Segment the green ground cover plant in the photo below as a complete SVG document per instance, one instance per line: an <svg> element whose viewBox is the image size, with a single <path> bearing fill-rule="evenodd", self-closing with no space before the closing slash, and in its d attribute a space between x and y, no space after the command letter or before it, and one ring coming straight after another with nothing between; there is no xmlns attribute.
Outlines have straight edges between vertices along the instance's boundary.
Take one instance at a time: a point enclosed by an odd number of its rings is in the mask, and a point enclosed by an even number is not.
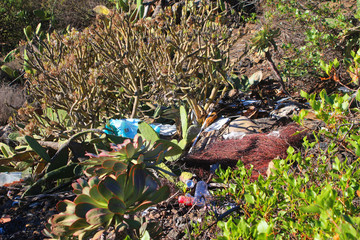
<svg viewBox="0 0 360 240"><path fill-rule="evenodd" d="M269 11L265 14L266 24L274 25L281 22L281 36L279 39L279 44L282 60L279 64L279 68L283 76L291 80L302 78L309 78L316 82L322 76L319 64L321 60L328 61L338 57L340 63L343 58L350 57L351 50L356 50L359 43L359 32L356 30L358 26L358 7L356 1L300 1L269 0L266 4L274 11Z"/></svg>
<svg viewBox="0 0 360 240"><path fill-rule="evenodd" d="M271 170L271 174L265 179L262 175L255 181L251 181L252 169L246 169L240 160L235 169L219 169L214 181L227 185L224 189L216 191L212 194L223 201L232 202L236 205L230 209L226 219L215 214L204 224L195 225L195 231L198 237L210 226L217 222L217 227L221 230L218 239L343 239L358 239L360 235L360 225L359 211L360 189L359 177L360 172L359 159L360 154L359 141L359 126L353 114L358 114L358 107L351 108L351 103L356 99L346 94L336 94L328 95L324 89L319 95L302 93L309 103L317 118L322 121L324 125L319 131L313 132L313 136L311 141L306 137L303 144L303 149L299 151L289 146L287 159L273 159L274 166ZM299 115L294 117L294 120L306 127L304 123L308 111L302 110Z"/></svg>

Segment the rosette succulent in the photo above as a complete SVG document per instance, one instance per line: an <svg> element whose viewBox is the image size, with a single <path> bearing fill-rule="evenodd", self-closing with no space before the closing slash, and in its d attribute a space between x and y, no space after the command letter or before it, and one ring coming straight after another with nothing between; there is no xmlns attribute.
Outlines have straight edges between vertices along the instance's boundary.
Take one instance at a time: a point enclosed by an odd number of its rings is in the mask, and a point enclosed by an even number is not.
<svg viewBox="0 0 360 240"><path fill-rule="evenodd" d="M103 151L98 155L88 153L85 155L90 156L89 160L83 162L82 164L87 165L92 165L84 171L88 176L92 176L96 175L100 177L100 178L109 174L123 172L128 170L128 168L135 164L141 164L143 163L146 168L153 168L157 170L163 171L167 174L172 174L167 171L157 166L162 162L164 158L169 147L161 143L152 145L148 142L144 141L140 135L136 135L132 142L130 139L126 139L123 143L117 145L112 143L110 146L113 151Z"/></svg>
<svg viewBox="0 0 360 240"><path fill-rule="evenodd" d="M131 229L140 228L141 223L133 219L134 214L166 199L169 194L169 188L165 186L160 187L151 175L146 171L144 163L132 165L129 171L118 173L113 175L109 175L102 179L96 176L91 178L87 181L80 179L72 185L75 193L79 195L72 201L66 200L62 201L57 204L57 209L60 213L51 218L44 232L47 236L54 237L61 239L71 239L74 237L81 239L91 237L95 239L99 238L110 226L114 227L116 233L123 232L131 235Z"/></svg>

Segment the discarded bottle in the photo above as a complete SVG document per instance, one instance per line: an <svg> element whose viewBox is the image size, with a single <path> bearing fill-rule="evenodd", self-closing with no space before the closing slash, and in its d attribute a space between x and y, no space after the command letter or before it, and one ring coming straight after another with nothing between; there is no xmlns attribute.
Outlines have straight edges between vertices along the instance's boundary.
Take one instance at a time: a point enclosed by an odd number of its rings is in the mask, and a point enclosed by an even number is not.
<svg viewBox="0 0 360 240"><path fill-rule="evenodd" d="M196 186L194 198L194 204L200 207L204 206L206 202L206 198L208 198L210 197L210 193L209 193L207 184L203 181L199 181Z"/></svg>
<svg viewBox="0 0 360 240"><path fill-rule="evenodd" d="M179 196L178 201L180 203L184 204L186 206L192 206L195 198L191 196Z"/></svg>
<svg viewBox="0 0 360 240"><path fill-rule="evenodd" d="M189 188L193 188L195 185L194 181L190 180L187 180L185 183L188 189Z"/></svg>

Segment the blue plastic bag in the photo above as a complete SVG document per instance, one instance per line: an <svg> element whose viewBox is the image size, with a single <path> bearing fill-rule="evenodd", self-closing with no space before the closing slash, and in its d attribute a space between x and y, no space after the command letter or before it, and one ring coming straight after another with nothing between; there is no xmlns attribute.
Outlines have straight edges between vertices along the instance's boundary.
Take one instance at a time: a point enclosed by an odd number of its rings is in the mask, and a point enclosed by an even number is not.
<svg viewBox="0 0 360 240"><path fill-rule="evenodd" d="M106 134L110 134L123 137L126 138L131 138L133 139L137 133L138 129L138 125L141 120L139 119L112 119L109 121L109 125L106 126L105 130L104 130ZM160 128L161 127L150 124L150 125L159 135L160 131Z"/></svg>

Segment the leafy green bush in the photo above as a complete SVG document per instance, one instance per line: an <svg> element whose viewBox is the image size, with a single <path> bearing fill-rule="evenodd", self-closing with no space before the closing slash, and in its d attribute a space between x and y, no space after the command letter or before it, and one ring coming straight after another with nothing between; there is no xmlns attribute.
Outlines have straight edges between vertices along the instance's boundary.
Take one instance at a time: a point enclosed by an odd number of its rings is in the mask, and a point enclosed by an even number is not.
<svg viewBox="0 0 360 240"><path fill-rule="evenodd" d="M281 27L282 35L281 39L283 44L281 49L282 61L279 63L281 71L285 77L292 79L302 79L306 78L314 80L318 80L321 75L319 65L321 59L326 61L337 57L339 60L350 56L350 51L359 48L359 42L358 19L359 16L357 6L354 2L314 1L309 0L301 2L297 1L275 0L268 0L267 5L270 10L266 14L266 19L272 24Z"/></svg>
<svg viewBox="0 0 360 240"><path fill-rule="evenodd" d="M329 148L316 158L310 152L317 142L310 143L305 141L305 152L309 153L303 156L290 147L288 151L289 155L286 160L274 160L274 168L270 177L265 180L261 175L257 181L250 182L252 170L245 169L242 163L237 163L238 170L220 170L216 181L229 184L229 188L216 192L221 196L227 196L242 207L239 212L225 221L218 222L218 226L222 231L218 239L251 238L262 239L287 238L291 236L297 239L312 238L323 239L341 237L341 239L357 239L360 235L360 223L358 203L359 184L358 180L360 173L358 160L350 165L346 161L340 162L339 158L333 156L333 149Z"/></svg>
<svg viewBox="0 0 360 240"><path fill-rule="evenodd" d="M217 239L286 239L290 238L299 239L358 239L360 235L359 201L360 197L360 166L359 158L360 154L359 125L353 115L358 112L358 108L350 108L351 102L356 100L354 96L335 94L329 96L324 89L317 98L316 94L301 93L308 101L316 118L322 121L322 128L314 133L314 141L310 142L305 137L303 145L304 149L297 151L290 146L287 159L274 159L270 175L265 179L260 175L257 181L251 181L252 169L246 169L240 160L236 169L218 170L215 182L226 184L226 188L213 192L220 200L233 202L236 206L231 209L225 216L216 216L217 225L221 231ZM307 117L308 111L303 110L293 119L306 127L305 121ZM223 220L227 214L233 214L230 218Z"/></svg>

